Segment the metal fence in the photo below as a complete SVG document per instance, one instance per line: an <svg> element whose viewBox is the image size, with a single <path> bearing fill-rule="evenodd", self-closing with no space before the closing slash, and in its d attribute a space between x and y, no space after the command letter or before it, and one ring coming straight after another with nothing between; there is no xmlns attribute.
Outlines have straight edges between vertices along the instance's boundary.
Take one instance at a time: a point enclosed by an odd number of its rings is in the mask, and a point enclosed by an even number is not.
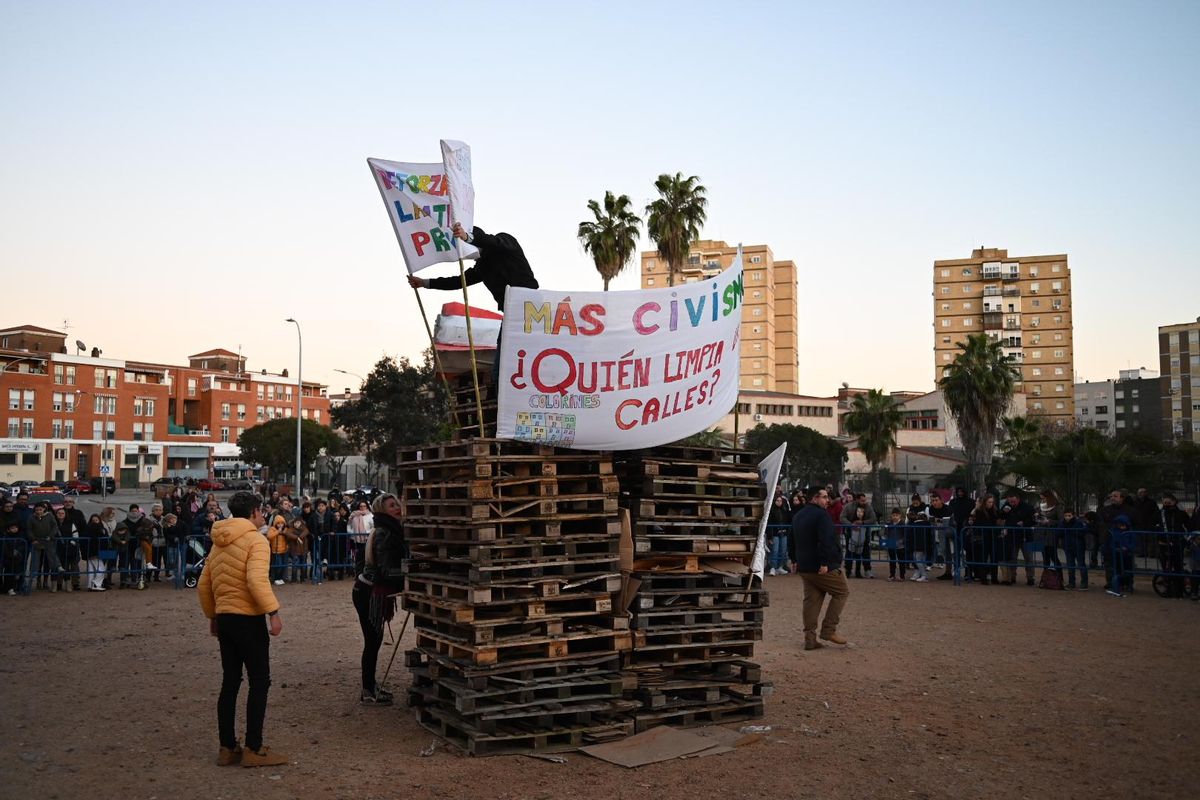
<svg viewBox="0 0 1200 800"><path fill-rule="evenodd" d="M1098 585L1122 594L1147 588L1164 597L1200 597L1200 532L1168 533L1153 531L1125 531L1118 534L1083 527L1031 528L968 526L962 528L899 524L835 525L843 554L842 569L849 578L874 578L876 564L887 568L887 579L924 581L933 578L954 581L955 585L1005 583L1085 589ZM789 525L768 526L768 570L787 569L787 542L792 530ZM1046 580L1042 578L1047 571L1055 573Z"/></svg>

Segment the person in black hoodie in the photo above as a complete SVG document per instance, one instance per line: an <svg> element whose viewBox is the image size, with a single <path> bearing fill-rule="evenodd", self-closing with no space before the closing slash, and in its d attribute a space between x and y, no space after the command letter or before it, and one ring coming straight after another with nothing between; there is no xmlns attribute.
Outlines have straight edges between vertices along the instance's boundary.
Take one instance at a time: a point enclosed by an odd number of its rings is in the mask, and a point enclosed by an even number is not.
<svg viewBox="0 0 1200 800"><path fill-rule="evenodd" d="M830 501L829 492L824 488L814 489L807 503L794 517L791 544L792 558L804 582L803 623L805 638L804 650L814 650L823 646L818 641L817 626L826 596L832 598L821 624L820 639L837 644L846 644L847 640L836 632L849 594L848 584L841 570L842 554L834 524L826 509Z"/></svg>
<svg viewBox="0 0 1200 800"><path fill-rule="evenodd" d="M488 234L476 225L469 234L460 224L455 223L453 230L454 236L478 248L480 254L473 265L461 276L423 279L410 274L408 280L413 289L423 287L442 290L461 290L464 278L468 286L482 282L492 295L500 311L503 312L507 286L535 289L539 288L539 284L518 241L509 233ZM503 331L503 320L498 334L492 373L493 382L497 380Z"/></svg>
<svg viewBox="0 0 1200 800"><path fill-rule="evenodd" d="M1014 488L1009 490L1005 497L1005 503L1000 510L1000 522L1006 529L1006 534L1012 541L1012 546L1023 558L1027 585L1031 586L1035 585L1034 566L1036 562L1034 533L1032 529L1035 523L1035 508L1023 500L1020 490ZM1010 567L1008 585L1015 583L1015 569Z"/></svg>
<svg viewBox="0 0 1200 800"><path fill-rule="evenodd" d="M1160 564L1168 575L1168 597L1181 598L1185 596L1184 557L1185 544L1190 530L1190 520L1187 514L1178 507L1176 497L1171 493L1164 493L1160 513L1160 520L1155 527L1160 533L1157 541Z"/></svg>
<svg viewBox="0 0 1200 800"><path fill-rule="evenodd" d="M379 650L382 644L384 623L392 619L396 607L395 595L403 590L403 561L409 556L403 526L404 508L396 496L389 493L377 497L372 505L374 526L365 547L357 549L361 559L356 566L357 575L352 590L352 599L364 638L364 645L361 660L361 685L360 702L365 705L390 706L394 697L376 682L376 669Z"/></svg>

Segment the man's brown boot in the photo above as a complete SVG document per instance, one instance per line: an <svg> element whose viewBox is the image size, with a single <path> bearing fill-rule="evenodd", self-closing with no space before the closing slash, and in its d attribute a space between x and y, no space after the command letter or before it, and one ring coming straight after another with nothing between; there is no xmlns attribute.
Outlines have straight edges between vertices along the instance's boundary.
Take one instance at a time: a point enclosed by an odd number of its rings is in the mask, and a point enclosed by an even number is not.
<svg viewBox="0 0 1200 800"><path fill-rule="evenodd" d="M805 637L804 650L812 650L819 649L823 647L818 641L815 633L805 633Z"/></svg>
<svg viewBox="0 0 1200 800"><path fill-rule="evenodd" d="M846 645L849 641L835 632L831 632L829 633L822 633L820 638L831 643L841 645Z"/></svg>
<svg viewBox="0 0 1200 800"><path fill-rule="evenodd" d="M241 765L245 767L256 767L285 765L289 763L289 759L287 755L280 753L271 751L269 747L263 746L257 751L251 750L247 748L243 750L241 761Z"/></svg>
<svg viewBox="0 0 1200 800"><path fill-rule="evenodd" d="M243 748L238 744L232 749L222 746L219 750L217 761L217 766L225 766L236 765L242 762Z"/></svg>

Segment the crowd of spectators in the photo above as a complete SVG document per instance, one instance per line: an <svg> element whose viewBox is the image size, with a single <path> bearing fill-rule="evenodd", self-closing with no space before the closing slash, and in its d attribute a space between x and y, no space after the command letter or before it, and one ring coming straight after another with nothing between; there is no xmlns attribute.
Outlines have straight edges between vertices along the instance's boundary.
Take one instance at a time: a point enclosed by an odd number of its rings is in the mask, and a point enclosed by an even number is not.
<svg viewBox="0 0 1200 800"><path fill-rule="evenodd" d="M24 492L0 502L0 538L4 542L0 560L0 592L12 595L28 590L101 592L111 589L145 589L150 583L174 580L181 570L195 576L211 544L210 533L213 523L228 516L217 497L179 485L172 494L144 508L136 502L121 510L109 505L87 518L69 495L58 509ZM367 495L344 496L334 489L327 498L295 500L274 490L264 497L267 524L262 531L270 543L272 581L276 586L310 580L316 575L323 579L352 578L355 553L366 541L374 524Z"/></svg>
<svg viewBox="0 0 1200 800"><path fill-rule="evenodd" d="M936 580L953 580L956 563L966 583L1015 586L1022 576L1027 586L1088 590L1090 573L1104 571L1104 590L1117 598L1134 589L1135 559L1149 558L1166 578L1169 595L1200 600L1200 506L1188 514L1170 491L1162 493L1158 501L1144 488L1135 493L1115 489L1095 508L1082 513L1066 506L1054 490L1043 490L1033 502L1018 488L974 499L960 486L947 498L940 492L912 495L906 508L893 507L881 519L865 493L846 490L836 496L831 487L820 487L836 498L826 509L841 533L846 578L875 578L874 564L888 564L888 581L927 582L940 567ZM806 490L789 495L777 489L768 518L769 543L767 573L774 576L795 571L787 559L792 517L806 504Z"/></svg>

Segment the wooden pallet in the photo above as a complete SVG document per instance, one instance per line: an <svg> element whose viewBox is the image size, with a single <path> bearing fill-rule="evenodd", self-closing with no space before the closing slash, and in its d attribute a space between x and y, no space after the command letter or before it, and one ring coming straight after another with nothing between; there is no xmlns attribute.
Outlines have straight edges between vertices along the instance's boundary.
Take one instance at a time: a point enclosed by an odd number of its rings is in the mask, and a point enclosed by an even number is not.
<svg viewBox="0 0 1200 800"><path fill-rule="evenodd" d="M753 555L758 536L718 534L712 535L693 535L640 532L634 543L635 553L639 556L686 554L708 554L722 557L744 555Z"/></svg>
<svg viewBox="0 0 1200 800"><path fill-rule="evenodd" d="M408 483L404 486L403 499L407 502L416 502L440 500L493 500L552 497L615 493L618 489L617 477L613 475L542 475L478 478L467 480L445 480Z"/></svg>
<svg viewBox="0 0 1200 800"><path fill-rule="evenodd" d="M741 698L733 694L723 695L718 702L701 706L686 705L639 712L635 716L635 729L638 733L660 725L669 725L681 727L701 725L724 724L761 718L764 713L763 697Z"/></svg>
<svg viewBox="0 0 1200 800"><path fill-rule="evenodd" d="M560 514L551 519L532 517L508 519L467 520L452 517L427 520L410 518L406 520L406 529L414 540L481 544L505 541L540 541L572 536L620 536L620 520L611 513L586 513L582 514Z"/></svg>
<svg viewBox="0 0 1200 800"><path fill-rule="evenodd" d="M536 661L511 664L480 665L454 660L432 650L413 648L405 652L405 662L407 667L427 669L434 678L447 678L453 681L461 681L473 689L484 690L502 681L505 685L526 684L572 676L617 671L623 668L622 654L617 652L591 654L576 658L547 661Z"/></svg>
<svg viewBox="0 0 1200 800"><path fill-rule="evenodd" d="M629 682L621 674L612 672L569 676L530 684L522 683L479 690L473 689L464 683L430 675L424 668L412 669L413 678L412 687L420 696L419 703L452 709L468 720L478 716L517 713L512 716L524 716L538 713L544 709L551 711L579 704L588 704L600 701L621 700Z"/></svg>
<svg viewBox="0 0 1200 800"><path fill-rule="evenodd" d="M581 615L568 617L545 617L497 622L456 623L425 614L406 605L406 609L413 610L415 628L420 631L432 634L468 647L496 647L512 644L523 644L535 639L546 639L566 637L578 632L588 633L602 630L623 631L629 629L629 618L610 614Z"/></svg>
<svg viewBox="0 0 1200 800"><path fill-rule="evenodd" d="M535 539L530 540L510 539L486 543L447 541L440 539L432 539L411 535L406 538L413 559L465 560L478 565L505 564L520 560L528 561L551 558L569 558L599 555L616 555L619 551L619 537L604 533L597 535L575 535L557 537L551 540Z"/></svg>
<svg viewBox="0 0 1200 800"><path fill-rule="evenodd" d="M636 610L631 623L634 629L647 630L685 626L705 626L754 623L761 626L764 620L764 612L760 609L749 609L745 608L728 610L712 609L697 609L684 607L649 610Z"/></svg>
<svg viewBox="0 0 1200 800"><path fill-rule="evenodd" d="M619 567L619 555L615 552L599 555L583 555L570 558L554 556L527 560L514 559L500 563L476 564L466 559L409 559L406 564L407 574L466 581L476 586L485 587L499 584L537 580L553 577L571 581L616 572Z"/></svg>
<svg viewBox="0 0 1200 800"><path fill-rule="evenodd" d="M418 627L416 631L418 647L432 650L447 657L476 664L515 663L545 659L567 658L589 653L629 650L633 645L633 635L628 631L616 631L600 628L584 631L574 631L555 636L535 636L522 640L501 642L485 645L470 645Z"/></svg>
<svg viewBox="0 0 1200 800"><path fill-rule="evenodd" d="M419 724L472 756L485 756L536 753L551 753L575 750L586 745L626 736L634 732L634 723L629 720L618 720L597 724L577 726L562 726L546 729L531 725L525 728L494 734L487 734L474 729L455 718L453 714L437 708L416 707L416 717Z"/></svg>
<svg viewBox="0 0 1200 800"><path fill-rule="evenodd" d="M555 577L533 580L521 580L503 584L498 583L487 586L477 586L447 578L441 575L417 575L409 573L405 579L405 592L442 600L471 605L488 604L497 601L514 601L556 597L564 593L577 592L606 592L611 594L621 589L621 578L619 573L608 573L571 580Z"/></svg>
<svg viewBox="0 0 1200 800"><path fill-rule="evenodd" d="M761 511L761 500L754 499L699 497L684 498L655 496L651 499L638 499L636 508L638 521L648 521L658 519L674 520L680 518L707 521L730 519L744 519L757 521Z"/></svg>
<svg viewBox="0 0 1200 800"><path fill-rule="evenodd" d="M446 521L505 519L525 520L532 518L542 519L575 514L615 514L619 508L617 496L602 493L560 495L549 498L498 498L488 501L464 500L419 500L409 499L404 503L406 516L415 520Z"/></svg>
<svg viewBox="0 0 1200 800"><path fill-rule="evenodd" d="M613 609L613 602L611 593L585 592L561 594L557 596L532 599L498 600L486 603L470 604L437 598L422 594L404 593L402 600L404 608L449 622L464 624L473 623L505 622L550 616L569 617L611 613Z"/></svg>
<svg viewBox="0 0 1200 800"><path fill-rule="evenodd" d="M636 679L637 687L651 687L668 684L678 681L714 681L724 685L754 684L762 682L762 669L760 665L750 661L733 659L723 661L711 662L629 666L625 674Z"/></svg>
<svg viewBox="0 0 1200 800"><path fill-rule="evenodd" d="M769 606L769 593L759 585L751 589L746 589L744 580L740 585L690 587L640 588L632 607L635 614L658 609L674 610L680 608L707 609L729 609L764 608ZM651 575L643 586L651 580L660 576ZM669 574L665 577L677 577Z"/></svg>

